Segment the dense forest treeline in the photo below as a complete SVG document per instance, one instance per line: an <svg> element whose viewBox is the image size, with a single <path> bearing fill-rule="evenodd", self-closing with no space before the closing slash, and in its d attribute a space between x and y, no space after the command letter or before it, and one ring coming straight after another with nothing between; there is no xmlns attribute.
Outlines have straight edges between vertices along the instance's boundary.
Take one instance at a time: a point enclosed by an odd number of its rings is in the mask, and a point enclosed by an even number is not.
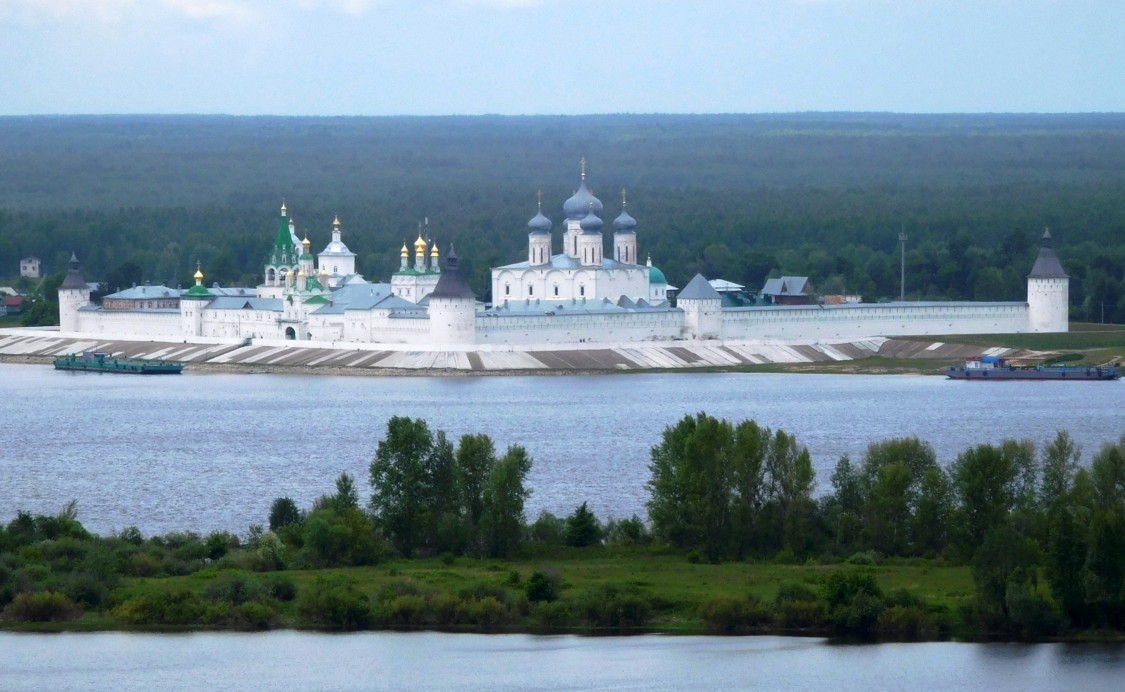
<svg viewBox="0 0 1125 692"><path fill-rule="evenodd" d="M840 459L831 477L832 492L818 498L809 454L793 435L748 421L734 423L699 413L667 427L651 452L648 517L602 521L583 503L565 518L544 511L530 523L524 511L532 460L518 444L499 454L487 434L465 434L456 443L418 419L392 417L370 464L367 501L349 473L338 476L335 490L303 510L287 497L274 499L266 525L252 526L244 537L225 531L145 537L134 527L105 538L90 535L79 522L73 502L56 517L22 512L0 530L0 619L20 623L86 620L89 626L112 627L139 625L241 627L300 625L346 628L432 626L621 629L704 625L723 632L836 632L840 634L927 637L961 634L1033 638L1125 629L1125 437L1096 451L1089 463L1065 431L1039 450L1029 441L1010 440L965 449L947 468L938 464L931 445L915 437L871 443L862 460ZM890 588L905 576L915 589Z"/></svg>
<svg viewBox="0 0 1125 692"><path fill-rule="evenodd" d="M638 219L638 243L678 286L698 272L758 288L769 274L809 275L821 293L856 292L871 300L899 295L899 232L906 232L907 296L930 299L1019 300L1042 229L1050 226L1071 282L1072 316L1125 323L1125 115L967 115L797 114L788 115L370 118L310 118L191 116L0 117L0 276L12 276L19 258L33 254L43 258L48 272L62 271L72 250L84 261L88 279L117 283L127 278L186 285L199 259L210 282L257 284L283 197L316 251L327 243L334 214L343 220L344 238L368 279L385 280L398 265L398 250L425 217L438 243L456 242L479 296L488 300L487 268L526 257L526 220L534 215L536 190L543 190L545 212L560 230L562 204L578 184L578 159L588 158L591 188L606 205L606 222L618 214L621 188L628 188L630 212Z"/></svg>

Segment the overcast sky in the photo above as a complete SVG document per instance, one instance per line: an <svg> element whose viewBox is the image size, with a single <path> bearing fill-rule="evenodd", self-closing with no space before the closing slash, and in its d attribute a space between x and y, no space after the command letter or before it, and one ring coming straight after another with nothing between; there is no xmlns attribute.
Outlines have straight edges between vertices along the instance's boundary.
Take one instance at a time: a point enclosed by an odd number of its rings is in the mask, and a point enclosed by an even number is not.
<svg viewBox="0 0 1125 692"><path fill-rule="evenodd" d="M1125 111L1125 0L10 0L0 0L0 114L149 113L291 114L295 115L685 113L821 111L1006 112Z"/></svg>

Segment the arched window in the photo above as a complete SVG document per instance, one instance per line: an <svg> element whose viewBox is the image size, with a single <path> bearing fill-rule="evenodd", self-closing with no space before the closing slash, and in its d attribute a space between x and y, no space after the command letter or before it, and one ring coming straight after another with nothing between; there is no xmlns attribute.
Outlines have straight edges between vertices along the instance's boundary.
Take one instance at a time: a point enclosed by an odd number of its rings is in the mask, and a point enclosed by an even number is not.
<svg viewBox="0 0 1125 692"><path fill-rule="evenodd" d="M532 285L528 285L528 296L532 296L533 294L533 287Z"/></svg>
<svg viewBox="0 0 1125 692"><path fill-rule="evenodd" d="M558 298L559 292L559 288L557 284L556 283L553 287L553 295Z"/></svg>
<svg viewBox="0 0 1125 692"><path fill-rule="evenodd" d="M580 285L579 290L579 295L582 297L586 296L585 295L585 289L584 285Z"/></svg>
<svg viewBox="0 0 1125 692"><path fill-rule="evenodd" d="M505 284L504 289L504 295L509 297L510 293L510 286L509 284Z"/></svg>

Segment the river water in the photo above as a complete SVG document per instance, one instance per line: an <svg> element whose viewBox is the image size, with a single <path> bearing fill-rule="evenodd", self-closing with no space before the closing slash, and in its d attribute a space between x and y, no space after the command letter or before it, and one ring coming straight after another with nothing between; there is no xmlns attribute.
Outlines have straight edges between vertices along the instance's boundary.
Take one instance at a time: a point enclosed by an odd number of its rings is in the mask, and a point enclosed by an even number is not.
<svg viewBox="0 0 1125 692"><path fill-rule="evenodd" d="M645 515L649 453L666 426L700 411L732 420L750 419L793 433L811 452L821 492L826 491L831 470L843 453L859 459L870 442L914 434L932 443L943 465L974 444L1024 437L1041 444L1065 428L1083 445L1085 462L1105 443L1117 441L1125 431L1125 382L957 382L934 376L699 373L502 377L351 377L190 373L162 378L59 372L47 366L0 364L0 521L13 517L17 509L54 514L69 500L78 499L79 519L100 534L136 524L146 534L170 531L223 529L243 533L251 523L265 523L272 499L288 495L306 507L320 494L333 491L335 476L348 470L365 492L368 465L391 415L422 417L455 439L465 433L488 432L501 452L508 444L523 444L532 455L530 517L544 509L565 516L584 500L602 518Z"/></svg>
<svg viewBox="0 0 1125 692"><path fill-rule="evenodd" d="M135 524L147 533L221 528L241 532L251 523L265 523L271 499L286 494L306 506L345 469L361 481L390 415L420 416L452 436L488 432L501 448L518 442L533 455L531 515L543 508L565 515L585 499L601 517L644 514L648 454L666 425L699 410L736 421L747 418L794 433L812 454L822 491L840 454L860 458L869 442L913 434L930 441L944 464L972 445L1015 437L1044 442L1066 428L1085 448L1084 459L1125 432L1125 387L1118 383L1015 382L986 385L919 376L798 375L744 373L541 377L338 377L184 373L178 377L146 378L54 372L50 367L0 364L0 522L22 509L54 513L74 497L85 526L102 533ZM0 634L0 690L304 689L537 690L903 690L1119 690L1125 667L1125 647L1097 645L924 643L838 646L816 638L612 637L398 633L321 634L308 632L152 634L120 633Z"/></svg>
<svg viewBox="0 0 1125 692"><path fill-rule="evenodd" d="M0 633L0 687L6 690L165 690L177 689L402 690L709 690L975 690L1035 692L1041 690L1118 690L1125 667L1125 647L1109 645L1073 644L967 644L951 642L838 646L817 638L759 637L671 637L667 636L603 637L421 633L363 633L335 635L288 631L252 634L200 633L170 635L117 633L43 635Z"/></svg>

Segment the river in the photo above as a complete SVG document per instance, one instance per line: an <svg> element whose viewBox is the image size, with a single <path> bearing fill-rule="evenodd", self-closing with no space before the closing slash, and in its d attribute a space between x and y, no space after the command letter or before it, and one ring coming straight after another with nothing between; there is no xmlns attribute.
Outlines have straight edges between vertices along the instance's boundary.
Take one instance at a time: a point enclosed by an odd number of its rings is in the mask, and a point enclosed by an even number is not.
<svg viewBox="0 0 1125 692"><path fill-rule="evenodd" d="M190 373L159 377L57 372L48 366L0 364L0 517L13 517L17 509L54 514L70 499L78 500L79 518L90 529L103 533L135 525L147 534L179 530L244 532L251 523L265 523L272 499L288 495L306 507L320 494L333 491L335 476L347 470L365 491L368 465L391 415L422 417L454 438L466 433L488 432L501 452L509 444L523 444L532 455L530 517L544 509L565 516L584 500L602 518L644 515L650 450L666 427L685 415L702 411L732 420L750 419L793 433L811 452L821 493L827 490L830 473L842 453L859 460L870 442L914 434L932 443L943 465L973 445L1023 437L1041 444L1065 428L1081 443L1085 462L1102 446L1125 434L1125 382L957 382L934 376L801 374L703 373L490 377L369 377Z"/></svg>
<svg viewBox="0 0 1125 692"><path fill-rule="evenodd" d="M1070 644L971 644L948 642L840 646L815 638L779 637L673 637L665 636L601 637L419 633L362 633L337 635L284 631L252 634L226 633L157 634L114 633L0 634L0 687L6 690L163 690L186 689L236 690L257 689L329 690L631 690L834 690L895 691L909 689L960 691L1117 690L1125 667L1125 648L1118 645Z"/></svg>

